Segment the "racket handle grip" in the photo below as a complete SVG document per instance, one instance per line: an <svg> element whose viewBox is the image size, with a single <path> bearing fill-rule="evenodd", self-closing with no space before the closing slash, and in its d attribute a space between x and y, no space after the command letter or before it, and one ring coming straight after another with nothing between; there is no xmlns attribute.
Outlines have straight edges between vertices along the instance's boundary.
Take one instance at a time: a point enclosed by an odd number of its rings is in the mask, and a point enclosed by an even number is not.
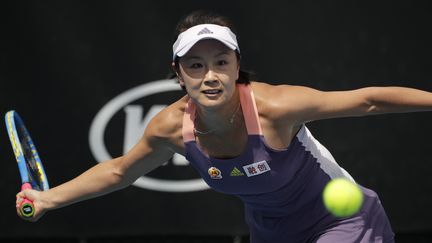
<svg viewBox="0 0 432 243"><path fill-rule="evenodd" d="M21 203L20 202L19 208L22 216L28 218L33 216L35 211L34 207L33 202L26 198L25 197ZM32 189L32 187L30 183L24 183L21 187L21 191L27 189Z"/></svg>

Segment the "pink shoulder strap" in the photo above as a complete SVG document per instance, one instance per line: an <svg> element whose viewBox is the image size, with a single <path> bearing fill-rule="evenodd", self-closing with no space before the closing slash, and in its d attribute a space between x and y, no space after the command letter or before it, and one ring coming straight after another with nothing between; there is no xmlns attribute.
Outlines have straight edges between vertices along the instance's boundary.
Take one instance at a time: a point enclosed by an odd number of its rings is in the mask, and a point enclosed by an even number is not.
<svg viewBox="0 0 432 243"><path fill-rule="evenodd" d="M243 114L248 132L249 135L262 135L262 131L259 120L258 112L254 96L252 89L250 85L240 84L236 86L240 89L239 90L240 97L242 108Z"/></svg>
<svg viewBox="0 0 432 243"><path fill-rule="evenodd" d="M246 123L246 127L249 135L262 135L262 130L259 122L259 118L257 109L253 93L250 85L238 84L237 87L239 90L240 99L243 115ZM185 110L183 117L183 125L182 129L183 141L186 142L195 141L194 128L194 123L196 108L195 104L190 99L186 105Z"/></svg>
<svg viewBox="0 0 432 243"><path fill-rule="evenodd" d="M183 123L182 130L183 140L186 144L186 142L194 141L195 139L194 130L194 126L195 112L196 108L193 102L192 102L190 98L186 105L185 110L183 117Z"/></svg>

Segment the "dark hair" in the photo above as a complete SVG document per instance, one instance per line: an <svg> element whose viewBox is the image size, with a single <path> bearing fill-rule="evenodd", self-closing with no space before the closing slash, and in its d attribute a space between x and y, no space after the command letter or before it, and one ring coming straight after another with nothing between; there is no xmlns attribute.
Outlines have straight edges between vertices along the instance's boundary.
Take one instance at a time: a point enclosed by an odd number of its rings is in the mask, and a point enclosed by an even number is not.
<svg viewBox="0 0 432 243"><path fill-rule="evenodd" d="M227 17L210 11L204 10L197 10L183 17L178 23L175 29L172 43L174 43L177 38L179 34L196 25L205 24L214 24L230 28L233 33L237 36L237 39L239 39L234 26L231 20ZM239 71L239 79L235 82L240 83L249 84L251 77L252 73L241 69ZM176 57L174 61L176 70L180 69L179 68L179 57ZM171 73L169 74L169 78L175 78L176 74L171 70ZM236 50L236 55L239 62L242 56Z"/></svg>

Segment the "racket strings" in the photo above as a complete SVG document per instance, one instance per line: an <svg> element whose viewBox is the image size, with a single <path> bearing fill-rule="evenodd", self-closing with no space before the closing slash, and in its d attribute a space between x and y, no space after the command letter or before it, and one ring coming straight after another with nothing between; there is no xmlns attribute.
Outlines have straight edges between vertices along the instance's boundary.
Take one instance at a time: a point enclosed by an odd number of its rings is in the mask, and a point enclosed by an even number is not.
<svg viewBox="0 0 432 243"><path fill-rule="evenodd" d="M36 149L24 127L20 127L18 135L19 139L21 142L22 147L23 151L22 151L25 158L26 164L26 166L29 172L29 176L30 182L35 190L42 190L43 188L43 173L41 169L38 165Z"/></svg>

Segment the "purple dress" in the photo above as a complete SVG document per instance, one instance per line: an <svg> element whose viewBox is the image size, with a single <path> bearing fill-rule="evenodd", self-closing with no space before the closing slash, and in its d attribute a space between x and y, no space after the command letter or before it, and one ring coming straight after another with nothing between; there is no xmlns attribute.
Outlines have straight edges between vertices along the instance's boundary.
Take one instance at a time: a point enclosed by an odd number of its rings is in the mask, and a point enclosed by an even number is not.
<svg viewBox="0 0 432 243"><path fill-rule="evenodd" d="M384 210L376 193L366 188L361 187L364 194L364 202L360 212L348 218L337 218L328 213L323 204L322 197L322 191L327 182L333 178L344 177L354 181L348 173L336 163L330 152L316 140L304 124L286 149L276 150L267 145L262 133L252 89L247 85L238 85L241 105L248 132L248 139L246 148L239 156L229 159L220 159L211 157L201 150L195 139L194 131L195 107L191 101L188 102L183 121L183 135L186 157L210 187L216 191L237 196L244 202L246 221L249 227L251 243L328 242L394 242L394 235Z"/></svg>

